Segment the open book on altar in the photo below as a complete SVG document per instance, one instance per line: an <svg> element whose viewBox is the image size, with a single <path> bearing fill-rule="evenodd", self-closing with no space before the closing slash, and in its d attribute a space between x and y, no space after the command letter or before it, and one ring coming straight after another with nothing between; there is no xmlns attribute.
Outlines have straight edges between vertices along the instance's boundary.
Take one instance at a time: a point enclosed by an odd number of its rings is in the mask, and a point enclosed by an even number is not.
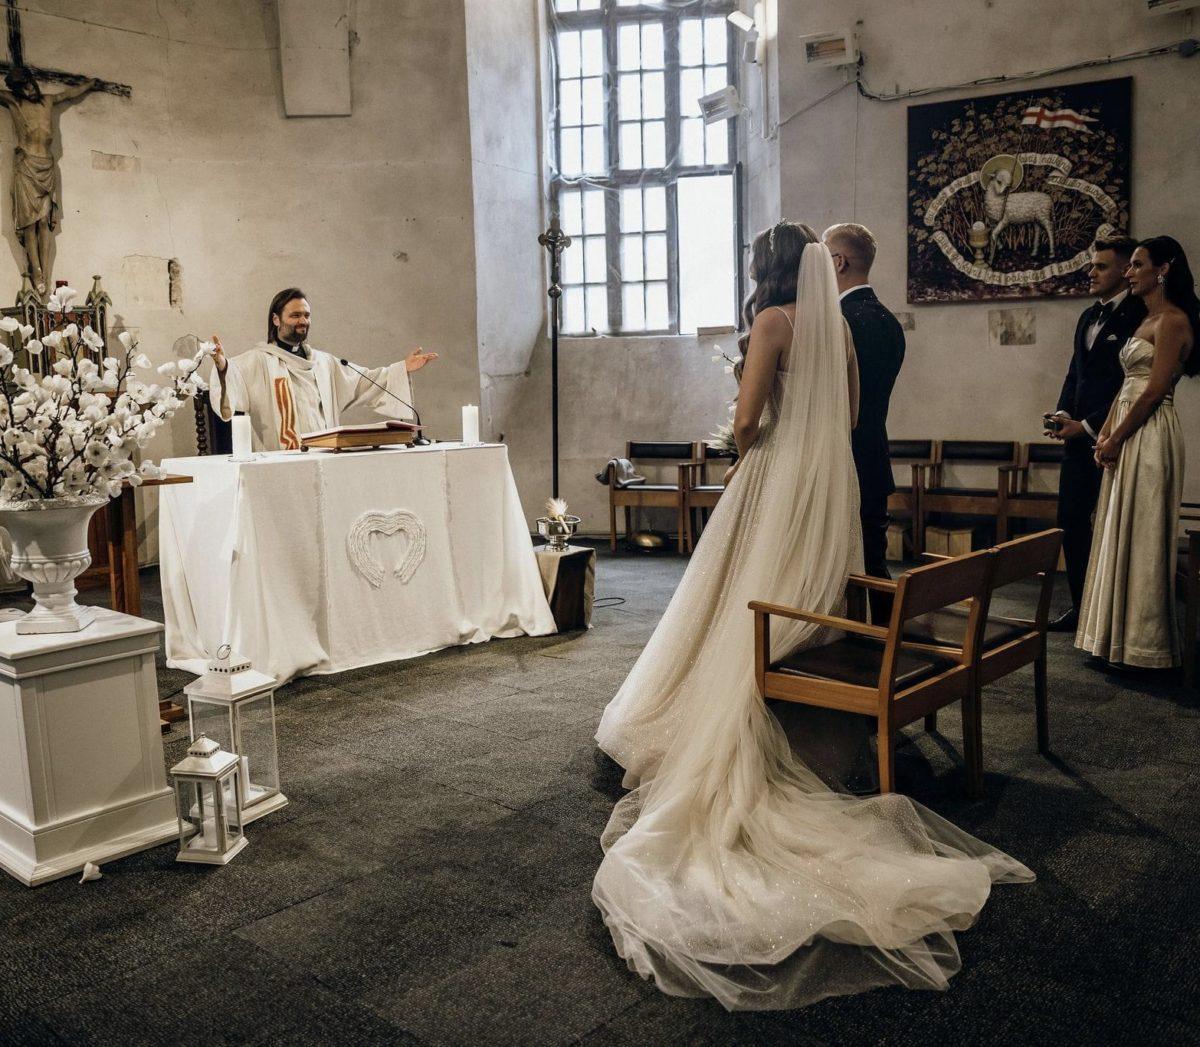
<svg viewBox="0 0 1200 1047"><path fill-rule="evenodd" d="M306 452L310 447L330 449L337 451L353 448L411 444L422 427L412 422L397 420L386 420L381 422L338 426L322 430L300 434L301 450Z"/></svg>

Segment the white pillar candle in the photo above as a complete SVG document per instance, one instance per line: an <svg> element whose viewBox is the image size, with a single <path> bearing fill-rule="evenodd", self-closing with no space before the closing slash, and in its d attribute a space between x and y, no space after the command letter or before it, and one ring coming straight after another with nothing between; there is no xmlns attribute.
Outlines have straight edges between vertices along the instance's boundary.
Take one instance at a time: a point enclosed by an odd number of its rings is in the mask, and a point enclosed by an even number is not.
<svg viewBox="0 0 1200 1047"><path fill-rule="evenodd" d="M479 410L477 405L464 405L462 409L462 444L470 445L479 443Z"/></svg>
<svg viewBox="0 0 1200 1047"><path fill-rule="evenodd" d="M250 419L248 415L238 414L232 417L232 456L235 461L248 461L252 455L252 435Z"/></svg>

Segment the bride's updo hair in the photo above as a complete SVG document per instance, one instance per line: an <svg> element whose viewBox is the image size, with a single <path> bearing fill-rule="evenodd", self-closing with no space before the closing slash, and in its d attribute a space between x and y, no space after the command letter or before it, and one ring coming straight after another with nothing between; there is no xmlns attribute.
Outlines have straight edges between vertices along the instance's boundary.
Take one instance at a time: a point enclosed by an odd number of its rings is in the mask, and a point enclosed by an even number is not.
<svg viewBox="0 0 1200 1047"><path fill-rule="evenodd" d="M738 343L741 354L745 357L750 337L750 330L757 315L769 307L795 303L800 263L805 246L819 241L817 234L806 224L784 220L757 235L752 245L749 275L756 285L744 303L743 316L745 330Z"/></svg>

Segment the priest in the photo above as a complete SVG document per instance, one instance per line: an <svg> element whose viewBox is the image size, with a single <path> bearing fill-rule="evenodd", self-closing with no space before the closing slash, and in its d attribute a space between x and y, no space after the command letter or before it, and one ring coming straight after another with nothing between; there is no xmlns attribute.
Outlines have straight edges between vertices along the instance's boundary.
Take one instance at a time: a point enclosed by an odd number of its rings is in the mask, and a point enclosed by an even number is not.
<svg viewBox="0 0 1200 1047"><path fill-rule="evenodd" d="M250 415L255 450L300 449L300 435L341 425L343 414L352 409L366 409L391 418L411 418L412 389L408 376L438 357L416 347L404 360L381 368L362 369L307 344L311 325L311 310L304 291L293 286L275 294L268 311L268 340L235 357L227 359L218 339L213 357L217 380L210 383L210 400L214 411L227 422L238 412Z"/></svg>

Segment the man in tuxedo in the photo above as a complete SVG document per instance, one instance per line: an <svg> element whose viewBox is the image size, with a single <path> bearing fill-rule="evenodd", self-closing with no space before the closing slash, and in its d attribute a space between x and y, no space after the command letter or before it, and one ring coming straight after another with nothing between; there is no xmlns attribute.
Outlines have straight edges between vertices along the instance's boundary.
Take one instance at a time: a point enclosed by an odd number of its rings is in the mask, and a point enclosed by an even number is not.
<svg viewBox="0 0 1200 1047"><path fill-rule="evenodd" d="M868 575L886 578L887 512L887 499L895 489L890 459L886 425L891 393L902 364L906 348L903 330L894 315L880 302L869 282L869 274L876 255L876 241L868 229L859 224L841 223L828 228L822 237L832 256L836 272L842 312L850 328L855 347L860 380L860 402L858 422L852 434L852 450L859 481L865 569Z"/></svg>
<svg viewBox="0 0 1200 1047"><path fill-rule="evenodd" d="M1113 237L1094 242L1089 273L1090 291L1098 300L1080 315L1075 332L1073 354L1054 417L1058 426L1047 429L1048 436L1065 441L1065 454L1060 473L1057 525L1063 530L1063 551L1072 607L1049 624L1052 631L1075 631L1092 541L1092 518L1097 502L1103 472L1094 462L1094 444L1123 381L1119 352L1147 314L1141 298L1131 295L1124 275L1137 241L1127 237Z"/></svg>

